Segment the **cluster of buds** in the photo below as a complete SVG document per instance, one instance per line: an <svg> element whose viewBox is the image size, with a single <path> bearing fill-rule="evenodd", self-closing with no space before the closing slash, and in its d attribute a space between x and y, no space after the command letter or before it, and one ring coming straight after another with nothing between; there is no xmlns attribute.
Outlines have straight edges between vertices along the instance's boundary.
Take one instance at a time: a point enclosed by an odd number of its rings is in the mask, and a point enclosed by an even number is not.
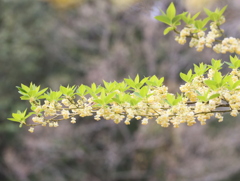
<svg viewBox="0 0 240 181"><path fill-rule="evenodd" d="M189 44L190 47L194 47L198 50L196 51L202 51L204 47L204 46L207 42L207 40L205 36L205 32L201 30L197 30L192 24L192 26L186 27L180 32L180 36L176 36L175 40L180 44L184 44L186 43L186 39L187 37L191 37Z"/></svg>
<svg viewBox="0 0 240 181"><path fill-rule="evenodd" d="M192 33L195 29L194 26L187 26L189 27L184 27L179 34L179 37L178 34L175 38L175 39L179 44L184 45L187 41L187 37L190 37Z"/></svg>
<svg viewBox="0 0 240 181"><path fill-rule="evenodd" d="M218 24L216 22L212 22L210 26L210 30L207 35L206 38L206 47L211 48L212 48L214 41L215 43L216 38L218 38L222 36L224 31L224 30L219 28Z"/></svg>
<svg viewBox="0 0 240 181"><path fill-rule="evenodd" d="M184 44L187 42L186 38L191 38L189 45L191 47L195 47L198 52L200 52L204 49L204 45L205 46L209 48L212 48L214 42L216 42L216 38L218 38L222 36L224 31L222 30L224 29L220 29L217 22L212 22L210 26L210 30L206 35L205 31L197 29L194 25L188 25L181 30L178 36L176 36L175 40L180 44ZM221 44L217 44L217 48L215 44L214 48L215 46L214 50L216 51L221 48L218 47ZM230 43L225 41L224 43L227 44L225 43L229 44Z"/></svg>
<svg viewBox="0 0 240 181"><path fill-rule="evenodd" d="M225 20L224 16L221 16L220 20L216 22L211 22L210 25L210 30L206 35L205 31L201 30L197 28L192 24L193 25L188 25L182 29L176 37L175 39L178 43L183 45L187 42L187 38L191 38L189 45L191 47L195 47L198 52L201 52L204 48L205 46L209 48L213 48L213 50L217 53L223 53L223 54L227 53L227 52L240 54L240 40L236 38L231 37L227 37L221 40L216 38L219 38L223 36L224 30L220 28L220 25L224 23L226 21Z"/></svg>
<svg viewBox="0 0 240 181"><path fill-rule="evenodd" d="M38 125L45 126L54 127L58 127L59 125L59 121L64 120L71 119L70 123L75 124L76 120L75 116L77 116L84 117L93 115L92 110L93 108L88 105L92 104L92 98L86 99L84 96L84 99L78 100L76 103L73 99L69 98L65 98L60 102L54 101L50 102L46 100L45 100L43 105L39 105L36 107L34 111L36 115L32 117L32 122L35 123L29 126L31 126L28 131L32 133L33 131L34 133L34 126Z"/></svg>
<svg viewBox="0 0 240 181"><path fill-rule="evenodd" d="M233 53L240 54L240 40L232 37L228 37L230 38L224 38L221 43L217 44L213 47L213 50L217 53L222 53L224 54L228 52Z"/></svg>

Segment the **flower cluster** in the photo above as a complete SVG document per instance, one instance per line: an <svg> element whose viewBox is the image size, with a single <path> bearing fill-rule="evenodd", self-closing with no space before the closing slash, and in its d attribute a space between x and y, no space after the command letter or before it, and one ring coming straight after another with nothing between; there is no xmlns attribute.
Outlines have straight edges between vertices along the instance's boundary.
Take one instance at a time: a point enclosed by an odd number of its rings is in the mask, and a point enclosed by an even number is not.
<svg viewBox="0 0 240 181"><path fill-rule="evenodd" d="M233 53L240 54L240 40L232 37L228 37L230 38L224 38L221 43L217 44L213 47L213 50L217 53L222 53L224 54L228 52Z"/></svg>
<svg viewBox="0 0 240 181"><path fill-rule="evenodd" d="M220 53L224 54L228 52L233 53L240 54L240 40L236 38L230 37L223 38L222 40L221 40L217 38L221 38L224 34L224 30L220 28L220 24L221 26L225 21L225 17L223 16L222 15L219 21L211 22L210 25L210 31L206 34L204 30L197 28L194 24L186 25L180 32L176 31L179 35L176 36L175 39L178 43L183 45L187 42L187 38L191 38L189 45L191 47L195 47L198 52L201 52L204 48L205 46L209 48L213 48L213 49L216 53Z"/></svg>

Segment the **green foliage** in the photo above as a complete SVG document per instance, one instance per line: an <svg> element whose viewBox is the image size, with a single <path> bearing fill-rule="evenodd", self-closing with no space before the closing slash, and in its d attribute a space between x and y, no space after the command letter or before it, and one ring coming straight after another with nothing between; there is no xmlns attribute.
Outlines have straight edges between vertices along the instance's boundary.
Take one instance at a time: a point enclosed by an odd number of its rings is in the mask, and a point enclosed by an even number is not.
<svg viewBox="0 0 240 181"><path fill-rule="evenodd" d="M180 72L180 77L186 82L191 82L194 77L193 73L192 75L192 70L190 69L187 74L181 73Z"/></svg>
<svg viewBox="0 0 240 181"><path fill-rule="evenodd" d="M209 17L208 17L202 20L194 20L199 16L200 12L195 14L192 18L190 14L191 13L186 12L176 15L176 9L173 3L171 3L168 8L167 7L166 13L161 10L161 11L163 15L156 16L155 18L160 21L170 26L164 30L164 35L168 34L171 31L176 30L177 26L180 25L182 20L187 24L185 25L194 24L197 29L205 31L207 29L205 28L206 24L212 19ZM216 18L215 16L221 16L222 11L219 11L215 10L217 11L213 13L209 13L209 16L213 17L214 16Z"/></svg>
<svg viewBox="0 0 240 181"><path fill-rule="evenodd" d="M55 101L60 101L61 99L61 97L63 93L59 91L54 91L50 90L50 92L49 92L45 94L44 93L44 98L48 101L50 102Z"/></svg>
<svg viewBox="0 0 240 181"><path fill-rule="evenodd" d="M166 34L171 31L170 28L174 28L172 29L173 31L176 27L177 26L181 24L181 20L183 20L184 21L186 25L194 24L197 29L206 31L206 28L204 28L209 21L217 22L221 20L220 19L225 11L227 7L228 6L223 7L221 10L217 8L214 12L209 10L205 8L204 10L206 14L208 17L202 20L195 20L200 14L201 12L196 13L196 14L191 17L191 14L187 12L185 12L181 14L176 15L176 9L173 3L172 4L171 2L166 11L166 14L165 12L161 10L161 13L164 15L156 16L155 18L160 21L170 26L169 29L165 29L164 34Z"/></svg>
<svg viewBox="0 0 240 181"><path fill-rule="evenodd" d="M223 64L221 60L217 60L213 59L211 61L211 65L209 65L209 69L210 68L216 71L222 69L222 66Z"/></svg>
<svg viewBox="0 0 240 181"><path fill-rule="evenodd" d="M200 64L198 67L195 63L194 66L194 71L198 77L199 76L204 75L210 67L205 64L201 63Z"/></svg>
<svg viewBox="0 0 240 181"><path fill-rule="evenodd" d="M204 31L208 28L205 28L206 24L208 23L210 19L208 17L202 20L198 20L194 21L194 23L195 27L199 30L203 30Z"/></svg>
<svg viewBox="0 0 240 181"><path fill-rule="evenodd" d="M227 6L224 7L220 10L218 7L214 12L209 10L209 9L204 8L205 13L206 13L211 21L218 22L225 11L227 7Z"/></svg>
<svg viewBox="0 0 240 181"><path fill-rule="evenodd" d="M21 87L17 86L18 91L22 96L20 97L22 101L23 100L31 100L33 102L40 99L44 99L46 97L42 94L44 94L44 92L46 92L48 88L46 88L42 90L40 90L40 86L36 86L35 84L30 83L30 86L29 87L23 84L21 84Z"/></svg>
<svg viewBox="0 0 240 181"><path fill-rule="evenodd" d="M234 69L238 69L240 66L240 60L235 54L234 58L233 56L230 56L230 62L224 62L229 65L229 68Z"/></svg>
<svg viewBox="0 0 240 181"><path fill-rule="evenodd" d="M166 11L166 13L165 13L162 11L161 11L163 15L156 16L155 19L156 19L170 26L171 27L166 28L164 31L164 35L168 34L171 31L176 29L176 25L177 26L181 24L180 20L183 18L181 17L187 14L186 12L178 15L176 15L176 9L173 3L171 3Z"/></svg>
<svg viewBox="0 0 240 181"><path fill-rule="evenodd" d="M235 82L232 80L232 78L228 79L228 84L224 86L228 88L228 90L232 91L235 90L239 90L238 86L240 85L240 80L239 80Z"/></svg>
<svg viewBox="0 0 240 181"><path fill-rule="evenodd" d="M18 122L20 123L19 127L23 127L21 126L26 123L26 119L32 115L33 114L35 113L32 112L27 114L27 108L26 110L22 112L18 110L17 113L12 113L12 118L9 118L7 119L13 121Z"/></svg>
<svg viewBox="0 0 240 181"><path fill-rule="evenodd" d="M158 79L155 75L151 77L146 83L147 85L152 86L162 86L163 80L164 82L164 77L163 77L159 79Z"/></svg>
<svg viewBox="0 0 240 181"><path fill-rule="evenodd" d="M181 100L182 102L182 98L184 98L180 95L177 95L177 97L174 96L176 95L170 94L168 92L166 99L163 101L165 101L171 106L177 105Z"/></svg>
<svg viewBox="0 0 240 181"><path fill-rule="evenodd" d="M67 97L71 97L75 95L74 94L76 86L68 87L70 86L64 87L65 86L60 86L60 91L63 95Z"/></svg>
<svg viewBox="0 0 240 181"><path fill-rule="evenodd" d="M213 90L216 90L224 86L227 86L232 77L231 75L222 76L221 72L218 72L216 71L213 76L212 80L205 80L204 83Z"/></svg>
<svg viewBox="0 0 240 181"><path fill-rule="evenodd" d="M81 84L77 89L77 90L75 94L81 96L85 96L87 93L87 89L85 85Z"/></svg>
<svg viewBox="0 0 240 181"><path fill-rule="evenodd" d="M126 79L123 80L127 83L127 85L134 89L139 89L145 84L148 79L147 77L146 77L140 81L139 75L137 75L134 80L130 79L132 78Z"/></svg>
<svg viewBox="0 0 240 181"><path fill-rule="evenodd" d="M196 18L200 15L200 12L197 13L191 17L191 15L189 12L186 16L182 16L182 20L184 21L186 25L189 25L194 23Z"/></svg>
<svg viewBox="0 0 240 181"><path fill-rule="evenodd" d="M212 99L219 97L221 95L218 93L214 94L210 95L209 96L210 90L209 88L208 91L204 92L204 94L202 94L197 91L197 93L200 95L196 97L203 102L205 102L205 103Z"/></svg>
<svg viewBox="0 0 240 181"><path fill-rule="evenodd" d="M204 64L194 65L194 73L191 68L187 74L180 73L180 77L187 83L181 89L182 93L175 95L168 92L166 87L162 84L164 79L154 76L141 79L138 74L134 79L130 77L119 83L115 81L111 82L103 81L104 86L93 83L91 86L82 85L78 86L60 86L59 91L51 91L44 93L47 89L40 90L40 86L37 86L31 83L28 87L22 83L21 87L17 87L22 96L22 100L26 100L30 101L32 113L26 114L26 110L22 112L13 113L13 118L9 118L9 120L18 122L22 125L29 116L33 114L37 116L33 121L39 124L31 124L31 126L49 123L51 125L52 119L58 121L72 117L80 114L81 117L90 116L96 112L95 120L99 120L98 114L102 116L106 119L112 119L118 124L124 117L133 118L136 116L145 117L142 124L147 124L146 120L152 117L156 118L162 114L169 114L170 117L184 115L188 117L182 117L184 123L188 119L188 125L195 124L194 116L199 116L199 109L197 105L198 102L207 104L211 101L211 105L208 109L212 111L222 104L221 99L228 100L223 95L228 91L234 91L239 89L240 83L238 79L233 80L233 74L236 74L235 69L228 75L223 76L220 70L224 64L219 60L212 59L211 65ZM239 61L237 57L230 57L232 68L238 67L237 61ZM194 114L194 107L188 109L188 104L195 103L196 109ZM171 117L174 127L178 127L179 121L175 123ZM162 126L167 127L169 124L159 122ZM54 116L53 118L47 119L47 115ZM45 99L44 104L38 99ZM181 108L188 112L182 113ZM205 117L201 118L203 125ZM128 119L125 124L130 124ZM33 128L28 131L34 132ZM67 107L63 109L62 104ZM174 116L169 113L174 112ZM173 110L168 112L167 109ZM190 113L193 117L188 116ZM178 109L180 113L176 113ZM204 110L202 114L206 114Z"/></svg>

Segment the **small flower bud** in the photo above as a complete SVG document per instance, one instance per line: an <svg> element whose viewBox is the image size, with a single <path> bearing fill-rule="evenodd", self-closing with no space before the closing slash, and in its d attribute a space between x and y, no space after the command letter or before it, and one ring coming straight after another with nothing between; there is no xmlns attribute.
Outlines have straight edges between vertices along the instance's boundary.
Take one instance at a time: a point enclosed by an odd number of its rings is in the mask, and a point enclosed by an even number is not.
<svg viewBox="0 0 240 181"><path fill-rule="evenodd" d="M59 126L58 122L54 122L53 125L54 127L58 127Z"/></svg>
<svg viewBox="0 0 240 181"><path fill-rule="evenodd" d="M147 125L148 124L148 120L149 119L145 118L143 119L142 120L142 125Z"/></svg>
<svg viewBox="0 0 240 181"><path fill-rule="evenodd" d="M71 118L71 123L74 124L76 123L76 118L74 117Z"/></svg>
<svg viewBox="0 0 240 181"><path fill-rule="evenodd" d="M34 132L34 127L31 127L27 130L32 133Z"/></svg>
<svg viewBox="0 0 240 181"><path fill-rule="evenodd" d="M53 127L53 123L51 121L49 124L49 127Z"/></svg>

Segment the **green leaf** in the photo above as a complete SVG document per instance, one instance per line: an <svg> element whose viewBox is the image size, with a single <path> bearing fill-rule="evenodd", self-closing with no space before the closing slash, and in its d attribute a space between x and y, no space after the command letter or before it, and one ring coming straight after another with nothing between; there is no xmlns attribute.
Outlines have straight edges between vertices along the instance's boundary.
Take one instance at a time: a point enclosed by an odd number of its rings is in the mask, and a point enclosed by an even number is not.
<svg viewBox="0 0 240 181"><path fill-rule="evenodd" d="M19 120L14 118L8 118L8 120L16 122L19 122Z"/></svg>
<svg viewBox="0 0 240 181"><path fill-rule="evenodd" d="M187 15L189 16L182 16L182 20L187 24L191 24L193 23L189 21L192 20L190 18L190 14Z"/></svg>
<svg viewBox="0 0 240 181"><path fill-rule="evenodd" d="M214 13L213 14L212 13L210 17L209 17L212 21L216 21L219 20L220 16L218 14Z"/></svg>
<svg viewBox="0 0 240 181"><path fill-rule="evenodd" d="M203 21L203 25L202 23L203 27L201 28L204 28L209 21L210 19L209 18L205 18Z"/></svg>
<svg viewBox="0 0 240 181"><path fill-rule="evenodd" d="M117 89L118 85L117 84L119 83L115 82L107 82L103 80L105 88L106 88L106 92L111 92Z"/></svg>
<svg viewBox="0 0 240 181"><path fill-rule="evenodd" d="M104 88L103 90L101 90L100 98L103 100L104 100L106 96Z"/></svg>
<svg viewBox="0 0 240 181"><path fill-rule="evenodd" d="M218 84L220 84L222 80L222 77L221 72L218 72L216 71L213 76L214 81Z"/></svg>
<svg viewBox="0 0 240 181"><path fill-rule="evenodd" d="M80 96L85 96L87 93L87 89L85 85L82 84L78 87L77 92L76 94Z"/></svg>
<svg viewBox="0 0 240 181"><path fill-rule="evenodd" d="M113 101L119 104L123 103L119 100L121 99L114 97L116 98L112 98Z"/></svg>
<svg viewBox="0 0 240 181"><path fill-rule="evenodd" d="M194 24L196 28L200 30L204 30L205 25L207 24L210 19L208 18L203 19L205 20L198 20L194 21Z"/></svg>
<svg viewBox="0 0 240 181"><path fill-rule="evenodd" d="M177 105L178 103L182 101L182 96L180 95L178 95L176 99L172 102L173 105Z"/></svg>
<svg viewBox="0 0 240 181"><path fill-rule="evenodd" d="M118 83L117 89L115 90L118 90L122 92L124 92L128 90L129 88L127 84L123 81L124 82Z"/></svg>
<svg viewBox="0 0 240 181"><path fill-rule="evenodd" d="M192 74L192 70L190 69L187 74L182 73L181 71L180 76L185 82L189 82L196 76Z"/></svg>
<svg viewBox="0 0 240 181"><path fill-rule="evenodd" d="M61 96L62 96L62 93L59 91L53 91L51 89L49 93L45 93L44 96L45 99L51 102L54 101L59 101Z"/></svg>
<svg viewBox="0 0 240 181"><path fill-rule="evenodd" d="M195 63L194 66L194 71L196 74L196 75L200 76L204 74L205 74L205 72L209 69L206 64L201 63L198 67Z"/></svg>
<svg viewBox="0 0 240 181"><path fill-rule="evenodd" d="M213 12L206 8L204 8L205 13L210 17Z"/></svg>
<svg viewBox="0 0 240 181"><path fill-rule="evenodd" d="M127 84L128 85L131 87L135 88L135 82L130 78L128 79L124 79L124 80Z"/></svg>
<svg viewBox="0 0 240 181"><path fill-rule="evenodd" d="M225 6L220 10L219 15L221 16L225 11L227 7L227 5Z"/></svg>
<svg viewBox="0 0 240 181"><path fill-rule="evenodd" d="M162 86L162 85L164 81L164 77L160 78L157 82L157 86Z"/></svg>
<svg viewBox="0 0 240 181"><path fill-rule="evenodd" d="M166 99L168 104L172 106L175 99L175 96L169 93L168 93L166 97L168 99Z"/></svg>
<svg viewBox="0 0 240 181"><path fill-rule="evenodd" d="M169 32L174 30L176 28L172 27L169 27L165 29L163 33L165 35L169 33Z"/></svg>
<svg viewBox="0 0 240 181"><path fill-rule="evenodd" d="M171 21L168 17L163 15L158 15L160 16L156 16L155 19L168 25L171 25Z"/></svg>
<svg viewBox="0 0 240 181"><path fill-rule="evenodd" d="M22 112L18 110L17 113L12 113L12 118L8 118L8 120L15 121L16 122L25 123L26 119L27 118L32 114L28 114L26 117L27 109L24 109L26 110Z"/></svg>
<svg viewBox="0 0 240 181"><path fill-rule="evenodd" d="M227 62L223 62L225 63L230 66L227 66L232 69L234 69L235 68L233 63Z"/></svg>
<svg viewBox="0 0 240 181"><path fill-rule="evenodd" d="M162 86L163 80L164 82L164 77L163 77L159 79L154 75L154 77L153 75L150 79L149 77L149 80L146 81L146 84L150 86L160 86L158 87Z"/></svg>
<svg viewBox="0 0 240 181"><path fill-rule="evenodd" d="M133 94L138 97L142 98L142 97L139 92L134 92Z"/></svg>
<svg viewBox="0 0 240 181"><path fill-rule="evenodd" d="M116 95L116 92L114 92L109 94L105 97L104 101L107 105L109 103L112 102L113 97Z"/></svg>
<svg viewBox="0 0 240 181"><path fill-rule="evenodd" d="M149 79L149 77L144 77L140 82L141 84L145 84Z"/></svg>
<svg viewBox="0 0 240 181"><path fill-rule="evenodd" d="M179 15L175 16L172 20L172 24L176 25L180 25L181 24L180 21L182 19L182 15Z"/></svg>
<svg viewBox="0 0 240 181"><path fill-rule="evenodd" d="M149 87L145 86L141 88L139 94L140 92L141 97L146 97L148 93L148 88Z"/></svg>
<svg viewBox="0 0 240 181"><path fill-rule="evenodd" d="M190 69L187 74L187 77L190 82L192 78L192 69Z"/></svg>
<svg viewBox="0 0 240 181"><path fill-rule="evenodd" d="M191 19L194 20L199 16L201 12L199 12L194 15L193 16Z"/></svg>
<svg viewBox="0 0 240 181"><path fill-rule="evenodd" d="M201 96L201 93L197 90L195 90L198 95Z"/></svg>
<svg viewBox="0 0 240 181"><path fill-rule="evenodd" d="M195 27L198 29L202 29L203 24L201 20L198 20L194 22Z"/></svg>
<svg viewBox="0 0 240 181"><path fill-rule="evenodd" d="M176 9L173 2L169 5L169 6L166 12L166 14L169 18L171 20L175 17L176 13Z"/></svg>
<svg viewBox="0 0 240 181"><path fill-rule="evenodd" d="M102 89L105 89L103 87L99 86L97 87L95 83L94 83L90 86L92 87L86 86L87 91L88 92L84 94L89 94L94 97L102 91Z"/></svg>
<svg viewBox="0 0 240 181"><path fill-rule="evenodd" d="M20 94L25 93L25 94L29 91L27 91L22 88L18 86L15 87L18 89Z"/></svg>
<svg viewBox="0 0 240 181"><path fill-rule="evenodd" d="M212 95L207 99L209 100L213 99L220 96L220 95L221 94L217 93Z"/></svg>
<svg viewBox="0 0 240 181"><path fill-rule="evenodd" d="M30 98L28 95L26 96L21 96L20 99L23 100L29 100Z"/></svg>
<svg viewBox="0 0 240 181"><path fill-rule="evenodd" d="M234 69L238 69L240 66L240 60L235 54L234 58L233 56L230 56L230 61L231 63L227 62L223 62L229 65L229 68Z"/></svg>
<svg viewBox="0 0 240 181"><path fill-rule="evenodd" d="M214 70L218 70L222 69L223 62L222 64L221 61L222 60L218 60L212 59L211 62L212 65L209 65L209 68L212 68Z"/></svg>
<svg viewBox="0 0 240 181"><path fill-rule="evenodd" d="M68 87L60 86L60 91L63 95L72 97L74 94L76 87L77 86L71 86L73 87L67 86Z"/></svg>
<svg viewBox="0 0 240 181"><path fill-rule="evenodd" d="M207 102L209 100L205 97L207 96L197 96L198 99L204 102Z"/></svg>
<svg viewBox="0 0 240 181"><path fill-rule="evenodd" d="M137 105L140 101L140 99L135 99L131 98L129 102L131 105L132 106L133 106Z"/></svg>
<svg viewBox="0 0 240 181"><path fill-rule="evenodd" d="M22 89L26 92L28 92L29 91L32 84L30 84L30 87L27 86L23 84L21 84Z"/></svg>
<svg viewBox="0 0 240 181"><path fill-rule="evenodd" d="M94 99L93 102L100 104L100 106L106 105L105 104L104 100L100 99Z"/></svg>
<svg viewBox="0 0 240 181"><path fill-rule="evenodd" d="M213 90L216 90L217 89L216 82L212 80L205 80L204 82L207 86Z"/></svg>
<svg viewBox="0 0 240 181"><path fill-rule="evenodd" d="M232 75L225 75L224 78L222 78L220 85L220 86L224 86L225 85L230 81L232 81Z"/></svg>
<svg viewBox="0 0 240 181"><path fill-rule="evenodd" d="M96 92L97 87L95 83L92 83L91 86L92 91L95 92Z"/></svg>
<svg viewBox="0 0 240 181"><path fill-rule="evenodd" d="M187 75L181 72L180 75L181 79L185 81L185 82L189 82L188 77Z"/></svg>
<svg viewBox="0 0 240 181"><path fill-rule="evenodd" d="M134 80L135 84L139 83L140 79L138 74L137 74Z"/></svg>
<svg viewBox="0 0 240 181"><path fill-rule="evenodd" d="M44 99L40 97L40 96L46 92L48 88L46 88L42 90L37 93L36 96L38 99Z"/></svg>

